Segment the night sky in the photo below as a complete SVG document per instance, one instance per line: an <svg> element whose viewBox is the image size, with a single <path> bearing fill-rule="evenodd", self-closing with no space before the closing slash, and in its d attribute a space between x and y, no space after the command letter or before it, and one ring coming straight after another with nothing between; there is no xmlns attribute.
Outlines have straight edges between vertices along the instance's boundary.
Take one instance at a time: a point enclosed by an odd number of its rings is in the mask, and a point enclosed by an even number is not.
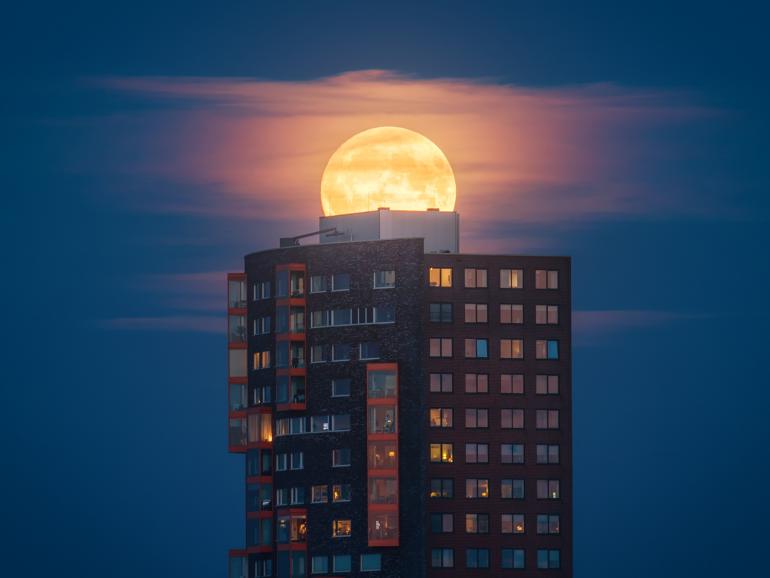
<svg viewBox="0 0 770 578"><path fill-rule="evenodd" d="M241 269L243 254L276 245L278 236L312 231L321 208L317 190L325 161L343 140L370 126L393 124L420 131L441 146L456 172L464 250L573 256L574 321L574 569L576 578L765 576L770 506L764 491L770 462L767 360L770 225L768 13L758 2L694 3L470 2L133 2L20 3L4 7L0 21L3 70L0 110L4 337L0 418L2 447L0 573L4 577L208 578L226 575L228 549L243 546L243 458L226 453L225 272Z"/></svg>

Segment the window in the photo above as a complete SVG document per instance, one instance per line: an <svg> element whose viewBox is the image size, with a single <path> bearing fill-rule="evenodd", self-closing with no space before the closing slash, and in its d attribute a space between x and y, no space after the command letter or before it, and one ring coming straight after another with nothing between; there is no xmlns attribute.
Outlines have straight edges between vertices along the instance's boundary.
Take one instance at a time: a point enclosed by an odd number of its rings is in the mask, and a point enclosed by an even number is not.
<svg viewBox="0 0 770 578"><path fill-rule="evenodd" d="M247 335L246 317L243 315L228 315L228 342L238 342L242 343L246 341Z"/></svg>
<svg viewBox="0 0 770 578"><path fill-rule="evenodd" d="M284 506L288 505L289 490L286 488L276 489L276 506Z"/></svg>
<svg viewBox="0 0 770 578"><path fill-rule="evenodd" d="M465 303L465 323L487 323L488 319L487 312L487 304L475 304Z"/></svg>
<svg viewBox="0 0 770 578"><path fill-rule="evenodd" d="M431 513L431 533L452 533L454 530L453 525L454 515L450 513Z"/></svg>
<svg viewBox="0 0 770 578"><path fill-rule="evenodd" d="M373 571L377 571L381 570L381 554L361 554L360 559L360 571L363 572Z"/></svg>
<svg viewBox="0 0 770 578"><path fill-rule="evenodd" d="M351 359L352 349L351 345L347 344L334 344L332 347L332 352L331 361L348 361Z"/></svg>
<svg viewBox="0 0 770 578"><path fill-rule="evenodd" d="M380 349L379 342L362 342L360 345L360 359L365 360L378 359L380 356Z"/></svg>
<svg viewBox="0 0 770 578"><path fill-rule="evenodd" d="M336 378L332 380L332 397L350 397L351 380L350 378Z"/></svg>
<svg viewBox="0 0 770 578"><path fill-rule="evenodd" d="M466 551L466 568L489 568L489 549L483 548L468 548Z"/></svg>
<svg viewBox="0 0 770 578"><path fill-rule="evenodd" d="M447 323L451 323L453 320L453 312L452 303L431 303L429 307L430 315L430 322Z"/></svg>
<svg viewBox="0 0 770 578"><path fill-rule="evenodd" d="M336 538L343 537L350 537L351 533L351 519L335 519L332 523L332 536Z"/></svg>
<svg viewBox="0 0 770 578"><path fill-rule="evenodd" d="M331 326L341 326L350 325L352 322L352 308L341 308L337 309L331 310Z"/></svg>
<svg viewBox="0 0 770 578"><path fill-rule="evenodd" d="M501 568L506 569L525 569L525 553L523 549L515 549L505 548L501 550Z"/></svg>
<svg viewBox="0 0 770 578"><path fill-rule="evenodd" d="M559 444L536 444L536 463L541 464L559 464Z"/></svg>
<svg viewBox="0 0 770 578"><path fill-rule="evenodd" d="M536 324L541 325L558 325L559 321L558 309L558 305L536 305Z"/></svg>
<svg viewBox="0 0 770 578"><path fill-rule="evenodd" d="M485 443L465 443L465 459L466 463L489 463L489 446Z"/></svg>
<svg viewBox="0 0 770 578"><path fill-rule="evenodd" d="M429 419L430 427L435 428L449 428L453 427L453 412L452 408L431 408L429 411Z"/></svg>
<svg viewBox="0 0 770 578"><path fill-rule="evenodd" d="M488 374L465 374L465 393L476 394L483 394L488 393Z"/></svg>
<svg viewBox="0 0 770 578"><path fill-rule="evenodd" d="M546 549L537 549L537 565L538 569L556 569L560 568L560 550L556 549L544 550Z"/></svg>
<svg viewBox="0 0 770 578"><path fill-rule="evenodd" d="M524 464L524 444L501 444L501 463L506 464Z"/></svg>
<svg viewBox="0 0 770 578"><path fill-rule="evenodd" d="M382 271L374 271L373 286L375 289L390 288L394 288L396 279L395 270L386 270Z"/></svg>
<svg viewBox="0 0 770 578"><path fill-rule="evenodd" d="M332 467L346 467L351 465L351 450L348 448L343 448L339 449L332 449Z"/></svg>
<svg viewBox="0 0 770 578"><path fill-rule="evenodd" d="M559 395L559 375L536 375L536 395Z"/></svg>
<svg viewBox="0 0 770 578"><path fill-rule="evenodd" d="M271 331L271 317L269 316L258 318L253 319L253 335L257 336L262 335L269 334Z"/></svg>
<svg viewBox="0 0 770 578"><path fill-rule="evenodd" d="M488 339L484 338L471 338L469 339L465 338L465 358L479 358L484 359L488 358Z"/></svg>
<svg viewBox="0 0 770 578"><path fill-rule="evenodd" d="M433 548L431 551L431 567L436 568L450 568L454 567L454 550L450 548Z"/></svg>
<svg viewBox="0 0 770 578"><path fill-rule="evenodd" d="M558 289L558 270L536 270L535 275L535 283L536 289Z"/></svg>
<svg viewBox="0 0 770 578"><path fill-rule="evenodd" d="M350 275L346 273L336 274L332 275L331 280L331 291L348 291L350 288Z"/></svg>
<svg viewBox="0 0 770 578"><path fill-rule="evenodd" d="M454 480L450 478L432 478L430 484L430 498L454 498Z"/></svg>
<svg viewBox="0 0 770 578"><path fill-rule="evenodd" d="M466 479L466 498L472 499L477 498L489 498L489 479Z"/></svg>
<svg viewBox="0 0 770 578"><path fill-rule="evenodd" d="M453 373L431 373L429 377L429 388L431 393L452 393L453 389Z"/></svg>
<svg viewBox="0 0 770 578"><path fill-rule="evenodd" d="M524 499L524 479L503 479L501 482L501 498L506 499Z"/></svg>
<svg viewBox="0 0 770 578"><path fill-rule="evenodd" d="M465 427L470 429L477 428L484 428L488 427L488 408L465 408Z"/></svg>
<svg viewBox="0 0 770 578"><path fill-rule="evenodd" d="M429 338L429 356L433 358L452 358L452 338Z"/></svg>
<svg viewBox="0 0 770 578"><path fill-rule="evenodd" d="M503 394L524 395L524 378L523 374L501 374L500 379L500 393Z"/></svg>
<svg viewBox="0 0 770 578"><path fill-rule="evenodd" d="M523 344L523 339L500 339L500 359L521 359L524 357Z"/></svg>
<svg viewBox="0 0 770 578"><path fill-rule="evenodd" d="M435 268L431 267L429 270L429 285L432 287L452 287L452 268Z"/></svg>
<svg viewBox="0 0 770 578"><path fill-rule="evenodd" d="M328 503L328 486L324 484L325 485L316 485L312 486L311 491L311 503Z"/></svg>
<svg viewBox="0 0 770 578"><path fill-rule="evenodd" d="M373 405L368 408L368 433L372 434L389 433L395 433L397 430L396 409L396 405Z"/></svg>
<svg viewBox="0 0 770 578"><path fill-rule="evenodd" d="M328 573L329 569L329 561L328 556L313 556L311 559L311 574L324 574Z"/></svg>
<svg viewBox="0 0 770 578"><path fill-rule="evenodd" d="M288 297L289 291L289 271L285 270L283 271L278 271L276 274L276 289L275 293L276 297Z"/></svg>
<svg viewBox="0 0 770 578"><path fill-rule="evenodd" d="M501 428L506 429L524 429L524 409L513 409L505 408L500 410L501 412Z"/></svg>
<svg viewBox="0 0 770 578"><path fill-rule="evenodd" d="M327 345L313 345L310 350L311 356L311 363L317 363L328 362L330 359L330 347Z"/></svg>
<svg viewBox="0 0 770 578"><path fill-rule="evenodd" d="M555 340L536 340L536 359L559 359L559 342Z"/></svg>
<svg viewBox="0 0 770 578"><path fill-rule="evenodd" d="M329 290L328 276L322 275L317 275L315 276L311 276L310 281L310 292L312 293L325 292Z"/></svg>
<svg viewBox="0 0 770 578"><path fill-rule="evenodd" d="M310 320L311 328L317 328L326 327L330 325L330 310L319 310L317 311L312 311L310 316Z"/></svg>
<svg viewBox="0 0 770 578"><path fill-rule="evenodd" d="M351 484L337 484L332 486L332 500L334 503L345 502L351 502Z"/></svg>
<svg viewBox="0 0 770 578"><path fill-rule="evenodd" d="M255 570L255 574L256 578L265 578L273 576L273 563L272 559L267 559L263 560L256 560L254 564ZM269 540L266 544L267 545L271 544Z"/></svg>
<svg viewBox="0 0 770 578"><path fill-rule="evenodd" d="M542 514L537 516L537 534L560 534L560 518L558 514Z"/></svg>
<svg viewBox="0 0 770 578"><path fill-rule="evenodd" d="M303 452L292 452L290 455L290 470L299 470L303 469Z"/></svg>
<svg viewBox="0 0 770 578"><path fill-rule="evenodd" d="M397 375L394 371L388 370L373 370L368 373L367 398L394 398L397 394Z"/></svg>
<svg viewBox="0 0 770 578"><path fill-rule="evenodd" d="M430 443L430 461L434 463L453 463L453 443Z"/></svg>
<svg viewBox="0 0 770 578"><path fill-rule="evenodd" d="M523 270L519 269L500 269L500 288L523 288Z"/></svg>
<svg viewBox="0 0 770 578"><path fill-rule="evenodd" d="M247 373L247 351L244 349L231 349L229 352L229 377L246 377ZM257 361L258 355L256 352L254 356L255 364L254 370L258 368ZM269 351L267 355L269 360Z"/></svg>
<svg viewBox="0 0 770 578"><path fill-rule="evenodd" d="M228 308L246 308L246 284L245 280L228 279Z"/></svg>
<svg viewBox="0 0 770 578"><path fill-rule="evenodd" d="M465 515L465 532L471 534L484 534L489 533L489 514L482 514L470 513Z"/></svg>
<svg viewBox="0 0 770 578"><path fill-rule="evenodd" d="M301 505L305 503L305 487L292 487L290 495L292 500L290 501L291 505Z"/></svg>
<svg viewBox="0 0 770 578"><path fill-rule="evenodd" d="M373 308L374 312L374 323L382 324L383 323L395 323L395 306L391 305L378 305ZM360 311L359 313L359 323L360 321Z"/></svg>
<svg viewBox="0 0 770 578"><path fill-rule="evenodd" d="M369 504L395 504L397 500L398 492L397 480L394 478L369 478L368 483L368 494Z"/></svg>
<svg viewBox="0 0 770 578"><path fill-rule="evenodd" d="M229 386L229 406L230 410L239 410L244 409L248 406L247 389L247 384L235 384L231 383Z"/></svg>
<svg viewBox="0 0 770 578"><path fill-rule="evenodd" d="M525 532L524 514L501 514L501 534L524 534Z"/></svg>
<svg viewBox="0 0 770 578"><path fill-rule="evenodd" d="M537 480L537 499L560 499L560 481L551 479L552 480Z"/></svg>
<svg viewBox="0 0 770 578"><path fill-rule="evenodd" d="M464 271L465 288L487 288L487 269L466 268Z"/></svg>
<svg viewBox="0 0 770 578"><path fill-rule="evenodd" d="M519 304L500 304L500 324L523 324L523 305Z"/></svg>
<svg viewBox="0 0 770 578"><path fill-rule="evenodd" d="M262 299L266 299L270 298L271 294L271 282L258 282L253 284L253 299L256 301Z"/></svg>
<svg viewBox="0 0 770 578"><path fill-rule="evenodd" d="M333 562L333 573L347 573L351 572L352 563L351 562L351 556L346 554L338 554L332 556Z"/></svg>
<svg viewBox="0 0 770 578"><path fill-rule="evenodd" d="M367 445L367 461L369 470L394 470L397 466L397 462L396 457L397 453L396 442L392 441L369 441Z"/></svg>
<svg viewBox="0 0 770 578"><path fill-rule="evenodd" d="M559 410L547 410L543 409L541 410L536 410L536 429L559 429Z"/></svg>
<svg viewBox="0 0 770 578"><path fill-rule="evenodd" d="M276 436L303 434L307 432L307 423L305 417L295 417L293 418L283 418L276 420Z"/></svg>

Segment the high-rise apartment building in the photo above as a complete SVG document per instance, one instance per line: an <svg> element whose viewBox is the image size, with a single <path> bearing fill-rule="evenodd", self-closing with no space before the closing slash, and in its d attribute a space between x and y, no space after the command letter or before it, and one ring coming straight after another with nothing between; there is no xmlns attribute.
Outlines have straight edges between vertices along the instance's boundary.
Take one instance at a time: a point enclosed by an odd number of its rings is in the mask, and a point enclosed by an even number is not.
<svg viewBox="0 0 770 578"><path fill-rule="evenodd" d="M230 578L329 576L403 577L536 576L571 577L572 560L570 259L563 257L458 254L458 219L455 213L380 211L324 219L321 245L287 246L246 255L243 272L228 274L229 449L246 457L246 547L230 552Z"/></svg>

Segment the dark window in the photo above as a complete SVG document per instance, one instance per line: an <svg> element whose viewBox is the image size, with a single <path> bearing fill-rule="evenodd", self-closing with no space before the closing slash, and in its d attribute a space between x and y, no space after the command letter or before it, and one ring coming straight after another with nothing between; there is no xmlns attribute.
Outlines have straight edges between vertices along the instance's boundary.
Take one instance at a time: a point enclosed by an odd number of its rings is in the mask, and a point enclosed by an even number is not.
<svg viewBox="0 0 770 578"><path fill-rule="evenodd" d="M452 408L430 408L429 413L429 419L430 427L435 428L449 428L453 427L453 412Z"/></svg>
<svg viewBox="0 0 770 578"><path fill-rule="evenodd" d="M505 548L501 550L501 568L508 569L525 569L525 551L522 549L515 549Z"/></svg>
<svg viewBox="0 0 770 578"><path fill-rule="evenodd" d="M500 410L501 414L501 429L524 429L524 409L513 409L505 408Z"/></svg>
<svg viewBox="0 0 770 578"><path fill-rule="evenodd" d="M549 479L551 480L537 480L537 499L560 499L560 480Z"/></svg>
<svg viewBox="0 0 770 578"><path fill-rule="evenodd" d="M465 532L472 534L485 534L489 533L489 514L467 513L469 514L465 514Z"/></svg>
<svg viewBox="0 0 770 578"><path fill-rule="evenodd" d="M465 443L465 463L489 463L489 446L485 443Z"/></svg>
<svg viewBox="0 0 770 578"><path fill-rule="evenodd" d="M500 393L505 394L524 395L524 378L523 374L502 374L500 377Z"/></svg>
<svg viewBox="0 0 770 578"><path fill-rule="evenodd" d="M536 375L536 395L559 395L559 375Z"/></svg>
<svg viewBox="0 0 770 578"><path fill-rule="evenodd" d="M557 514L539 514L537 517L537 534L560 534L560 516Z"/></svg>
<svg viewBox="0 0 770 578"><path fill-rule="evenodd" d="M486 359L489 357L488 352L488 340L485 338L465 338L465 358L473 358Z"/></svg>
<svg viewBox="0 0 770 578"><path fill-rule="evenodd" d="M524 499L524 479L503 479L501 482L501 498L506 499Z"/></svg>
<svg viewBox="0 0 770 578"><path fill-rule="evenodd" d="M483 394L488 393L488 374L477 374L465 374L465 393L477 394L475 393Z"/></svg>
<svg viewBox="0 0 770 578"><path fill-rule="evenodd" d="M450 478L432 478L430 484L431 484L430 497L433 498L454 498L454 480Z"/></svg>
<svg viewBox="0 0 770 578"><path fill-rule="evenodd" d="M523 305L519 304L500 304L500 324L523 324Z"/></svg>
<svg viewBox="0 0 770 578"><path fill-rule="evenodd" d="M465 312L465 318L464 316L465 323L487 323L488 319L487 310L487 304L476 304L466 303L464 308Z"/></svg>
<svg viewBox="0 0 770 578"><path fill-rule="evenodd" d="M535 275L535 283L536 289L558 289L558 270L536 270Z"/></svg>
<svg viewBox="0 0 770 578"><path fill-rule="evenodd" d="M435 358L452 358L452 338L429 338L429 356Z"/></svg>
<svg viewBox="0 0 770 578"><path fill-rule="evenodd" d="M559 410L547 410L543 409L541 410L536 410L536 429L559 429Z"/></svg>
<svg viewBox="0 0 770 578"><path fill-rule="evenodd" d="M454 567L454 550L450 548L435 548L431 550L431 567L438 568L449 568Z"/></svg>
<svg viewBox="0 0 770 578"><path fill-rule="evenodd" d="M449 373L431 373L429 377L430 383L430 392L435 393L452 393L453 389L453 374Z"/></svg>
<svg viewBox="0 0 770 578"><path fill-rule="evenodd" d="M465 427L470 429L477 428L488 428L488 408L465 408Z"/></svg>
<svg viewBox="0 0 770 578"><path fill-rule="evenodd" d="M465 288L487 288L487 269L467 268L464 271Z"/></svg>
<svg viewBox="0 0 770 578"><path fill-rule="evenodd" d="M429 270L429 285L432 287L452 287L452 268L435 268L431 267Z"/></svg>
<svg viewBox="0 0 770 578"><path fill-rule="evenodd" d="M501 463L506 464L524 464L524 444L501 444Z"/></svg>
<svg viewBox="0 0 770 578"><path fill-rule="evenodd" d="M454 516L450 513L431 513L431 531L434 533L452 533L454 530L453 526Z"/></svg>
<svg viewBox="0 0 770 578"><path fill-rule="evenodd" d="M453 314L452 303L430 303L430 322L449 323L453 322Z"/></svg>
<svg viewBox="0 0 770 578"><path fill-rule="evenodd" d="M489 549L483 548L470 548L466 550L466 568L489 568Z"/></svg>
<svg viewBox="0 0 770 578"><path fill-rule="evenodd" d="M560 569L560 550L556 549L537 549L537 565L538 569Z"/></svg>

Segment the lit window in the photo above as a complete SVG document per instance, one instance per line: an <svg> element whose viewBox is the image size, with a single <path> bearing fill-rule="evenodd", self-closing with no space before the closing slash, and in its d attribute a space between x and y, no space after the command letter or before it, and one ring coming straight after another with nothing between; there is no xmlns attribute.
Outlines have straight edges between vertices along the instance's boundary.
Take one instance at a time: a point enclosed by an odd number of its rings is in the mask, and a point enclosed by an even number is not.
<svg viewBox="0 0 770 578"><path fill-rule="evenodd" d="M477 374L473 373L471 374L465 374L465 393L478 394L483 394L488 393L488 374Z"/></svg>
<svg viewBox="0 0 770 578"><path fill-rule="evenodd" d="M336 538L341 537L350 537L351 533L351 519L335 519L332 523L332 536Z"/></svg>
<svg viewBox="0 0 770 578"><path fill-rule="evenodd" d="M312 503L327 503L328 499L328 486L324 484L325 485L316 485L312 486L311 491L311 499Z"/></svg>
<svg viewBox="0 0 770 578"><path fill-rule="evenodd" d="M329 569L329 561L328 556L313 556L311 560L311 574L324 574L328 573Z"/></svg>
<svg viewBox="0 0 770 578"><path fill-rule="evenodd" d="M501 514L501 533L506 534L524 534L525 532L524 514Z"/></svg>
<svg viewBox="0 0 770 578"><path fill-rule="evenodd" d="M247 384L235 384L231 383L229 386L229 404L230 410L239 410L244 409L248 406L247 388Z"/></svg>
<svg viewBox="0 0 770 578"><path fill-rule="evenodd" d="M524 429L524 409L515 409L505 408L500 410L501 412L501 429Z"/></svg>
<svg viewBox="0 0 770 578"><path fill-rule="evenodd" d="M450 513L431 513L431 529L432 533L452 533L454 530L453 525L454 519L454 515Z"/></svg>
<svg viewBox="0 0 770 578"><path fill-rule="evenodd" d="M465 338L465 358L476 358L485 359L489 357L488 352L488 340L485 338Z"/></svg>
<svg viewBox="0 0 770 578"><path fill-rule="evenodd" d="M429 338L429 355L433 358L452 358L452 338Z"/></svg>
<svg viewBox="0 0 770 578"><path fill-rule="evenodd" d="M536 395L559 395L559 375L536 375Z"/></svg>
<svg viewBox="0 0 770 578"><path fill-rule="evenodd" d="M430 461L434 463L453 463L453 443L430 443Z"/></svg>
<svg viewBox="0 0 770 578"><path fill-rule="evenodd" d="M429 387L431 393L452 393L453 389L453 374L449 373L431 373L429 377Z"/></svg>
<svg viewBox="0 0 770 578"><path fill-rule="evenodd" d="M501 463L506 464L524 464L524 444L501 444Z"/></svg>
<svg viewBox="0 0 770 578"><path fill-rule="evenodd" d="M560 550L556 549L537 549L537 565L538 569L560 569Z"/></svg>
<svg viewBox="0 0 770 578"><path fill-rule="evenodd" d="M361 554L360 559L360 571L362 572L377 571L381 570L381 554Z"/></svg>
<svg viewBox="0 0 770 578"><path fill-rule="evenodd" d="M487 288L487 269L467 268L464 271L465 288Z"/></svg>
<svg viewBox="0 0 770 578"><path fill-rule="evenodd" d="M351 556L347 554L338 554L333 556L333 573L347 573L351 572L352 563L351 562Z"/></svg>
<svg viewBox="0 0 770 578"><path fill-rule="evenodd" d="M525 569L525 551L522 549L515 549L505 548L501 550L501 568L508 569Z"/></svg>
<svg viewBox="0 0 770 578"><path fill-rule="evenodd" d="M436 568L450 568L454 567L454 550L450 548L433 548L431 551L431 567Z"/></svg>
<svg viewBox="0 0 770 578"><path fill-rule="evenodd" d="M435 428L449 428L453 427L453 412L452 408L431 408L429 411L429 419L430 427Z"/></svg>
<svg viewBox="0 0 770 578"><path fill-rule="evenodd" d="M347 502L351 501L351 484L337 484L332 486L332 501L336 503L343 502Z"/></svg>
<svg viewBox="0 0 770 578"><path fill-rule="evenodd" d="M535 285L537 289L558 289L559 274L558 270L536 270L535 275Z"/></svg>
<svg viewBox="0 0 770 578"><path fill-rule="evenodd" d="M541 325L557 325L559 322L559 309L557 305L536 305L536 324Z"/></svg>
<svg viewBox="0 0 770 578"><path fill-rule="evenodd" d="M500 393L503 394L524 395L524 376L521 374L501 374L500 379Z"/></svg>
<svg viewBox="0 0 770 578"><path fill-rule="evenodd" d="M332 380L332 397L350 397L351 380L350 378L336 378Z"/></svg>
<svg viewBox="0 0 770 578"><path fill-rule="evenodd" d="M560 518L558 514L542 514L537 516L537 534L560 534Z"/></svg>
<svg viewBox="0 0 770 578"><path fill-rule="evenodd" d="M523 288L523 270L519 269L500 269L500 288Z"/></svg>
<svg viewBox="0 0 770 578"><path fill-rule="evenodd" d="M489 479L466 479L466 498L472 499L475 498L489 498Z"/></svg>
<svg viewBox="0 0 770 578"><path fill-rule="evenodd" d="M501 498L506 499L524 499L524 479L503 479L501 482Z"/></svg>
<svg viewBox="0 0 770 578"><path fill-rule="evenodd" d="M454 480L450 478L432 478L430 486L430 492L429 496L432 498L454 498Z"/></svg>
<svg viewBox="0 0 770 578"><path fill-rule="evenodd" d="M524 355L523 339L500 339L500 359L522 359Z"/></svg>
<svg viewBox="0 0 770 578"><path fill-rule="evenodd" d="M484 408L465 408L465 427L470 429L477 428L484 428L488 427L488 409Z"/></svg>
<svg viewBox="0 0 770 578"><path fill-rule="evenodd" d="M465 459L466 463L489 463L489 446L485 443L465 443Z"/></svg>
<svg viewBox="0 0 770 578"><path fill-rule="evenodd" d="M345 467L351 465L351 450L347 448L332 449L332 467Z"/></svg>
<svg viewBox="0 0 770 578"><path fill-rule="evenodd" d="M367 452L368 468L371 470L393 470L397 468L397 454L396 443L392 441L369 441L367 445Z"/></svg>
<svg viewBox="0 0 770 578"><path fill-rule="evenodd" d="M384 271L375 271L374 274L373 286L375 289L390 288L395 287L396 277L394 270L386 270Z"/></svg>
<svg viewBox="0 0 770 578"><path fill-rule="evenodd" d="M560 499L560 480L551 479L549 480L537 480L537 499Z"/></svg>
<svg viewBox="0 0 770 578"><path fill-rule="evenodd" d="M489 514L484 514L470 513L465 515L465 532L471 534L484 534L489 533Z"/></svg>
<svg viewBox="0 0 770 578"><path fill-rule="evenodd" d="M303 515L291 515L289 516L279 516L278 521L276 535L276 540L278 543L301 542L306 542L307 534L307 518Z"/></svg>
<svg viewBox="0 0 770 578"><path fill-rule="evenodd" d="M559 456L559 444L536 444L536 462L539 464L558 464L560 459Z"/></svg>
<svg viewBox="0 0 770 578"><path fill-rule="evenodd" d="M536 359L559 359L559 342L555 340L536 340Z"/></svg>
<svg viewBox="0 0 770 578"><path fill-rule="evenodd" d="M536 410L536 429L559 429L559 410Z"/></svg>
<svg viewBox="0 0 770 578"><path fill-rule="evenodd" d="M465 323L487 323L488 319L487 312L487 304L475 304L465 303Z"/></svg>
<svg viewBox="0 0 770 578"><path fill-rule="evenodd" d="M466 551L466 568L489 568L489 549L483 548L468 548Z"/></svg>
<svg viewBox="0 0 770 578"><path fill-rule="evenodd" d="M374 434L387 433L395 433L397 430L396 405L373 405L368 408L368 433Z"/></svg>
<svg viewBox="0 0 770 578"><path fill-rule="evenodd" d="M519 304L500 304L500 324L523 324L523 305Z"/></svg>
<svg viewBox="0 0 770 578"><path fill-rule="evenodd" d="M432 287L452 287L452 268L435 268L431 267L429 270L429 285Z"/></svg>
<svg viewBox="0 0 770 578"><path fill-rule="evenodd" d="M451 323L453 320L453 310L452 303L432 303L429 305L430 319L431 322L446 323Z"/></svg>

